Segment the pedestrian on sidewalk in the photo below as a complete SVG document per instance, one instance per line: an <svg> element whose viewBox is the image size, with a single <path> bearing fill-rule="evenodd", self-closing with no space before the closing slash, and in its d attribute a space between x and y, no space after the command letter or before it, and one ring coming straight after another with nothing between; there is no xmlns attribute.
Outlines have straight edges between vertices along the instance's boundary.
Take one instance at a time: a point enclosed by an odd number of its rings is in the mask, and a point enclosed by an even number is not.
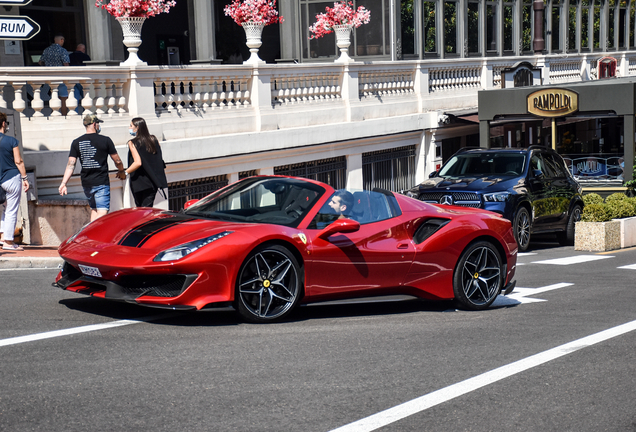
<svg viewBox="0 0 636 432"><path fill-rule="evenodd" d="M110 184L107 159L109 155L118 169L117 178L122 180L126 178L122 161L116 151L113 141L108 137L100 134L103 121L94 114L89 114L83 117L83 124L86 130L85 134L79 137L72 142L67 165L62 182L58 189L61 196L68 194L67 185L74 171L78 157L81 165L81 182L91 210L91 221L107 214L110 208Z"/></svg>
<svg viewBox="0 0 636 432"><path fill-rule="evenodd" d="M3 242L2 250L22 250L22 248L14 242L14 235L18 211L20 204L22 188L26 192L30 187L26 173L25 165L20 152L18 140L12 136L6 135L9 130L9 124L5 113L0 112L0 186L6 193L7 198L5 204L0 207L1 216L0 221L0 236Z"/></svg>
<svg viewBox="0 0 636 432"><path fill-rule="evenodd" d="M125 173L126 176L130 175L130 186L137 207L152 207L158 190L164 194L163 189L167 187L167 181L165 173L165 164L163 160L161 148L157 139L154 135L150 135L145 120L139 116L131 120L129 132L134 138L128 141L129 152L128 155L128 167Z"/></svg>

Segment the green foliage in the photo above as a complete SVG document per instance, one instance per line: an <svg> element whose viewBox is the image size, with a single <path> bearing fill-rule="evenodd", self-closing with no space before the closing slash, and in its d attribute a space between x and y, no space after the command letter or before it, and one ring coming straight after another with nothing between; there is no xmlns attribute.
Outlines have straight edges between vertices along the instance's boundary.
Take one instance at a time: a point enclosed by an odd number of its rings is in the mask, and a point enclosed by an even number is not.
<svg viewBox="0 0 636 432"><path fill-rule="evenodd" d="M636 214L634 206L629 202L620 200L622 201L612 201L606 204L610 213L611 219L617 219L631 217L635 216Z"/></svg>
<svg viewBox="0 0 636 432"><path fill-rule="evenodd" d="M603 222L611 220L636 216L636 198L630 198L622 193L616 193L607 197L604 203L599 194L592 194L584 195L583 198L585 205L581 217L581 221L588 222Z"/></svg>
<svg viewBox="0 0 636 432"><path fill-rule="evenodd" d="M594 204L602 204L604 201L602 197L598 194L594 193L590 193L590 194L583 195L583 200L586 207L589 205Z"/></svg>
<svg viewBox="0 0 636 432"><path fill-rule="evenodd" d="M585 206L582 213L581 217L581 221L586 222L603 222L611 220L610 212L608 206L604 202L599 204L590 204Z"/></svg>
<svg viewBox="0 0 636 432"><path fill-rule="evenodd" d="M618 201L622 201L628 199L628 197L623 193L614 193L605 198L605 202L608 203Z"/></svg>

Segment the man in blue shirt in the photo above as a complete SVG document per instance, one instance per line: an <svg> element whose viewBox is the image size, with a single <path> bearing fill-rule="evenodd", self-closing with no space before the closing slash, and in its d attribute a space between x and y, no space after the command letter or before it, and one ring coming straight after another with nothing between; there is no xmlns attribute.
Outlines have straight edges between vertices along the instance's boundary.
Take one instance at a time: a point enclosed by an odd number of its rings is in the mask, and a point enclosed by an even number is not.
<svg viewBox="0 0 636 432"><path fill-rule="evenodd" d="M66 49L63 48L63 46L65 39L63 35L59 34L54 37L54 43L45 49L39 61L39 64L45 66L69 66L70 62L69 55Z"/></svg>

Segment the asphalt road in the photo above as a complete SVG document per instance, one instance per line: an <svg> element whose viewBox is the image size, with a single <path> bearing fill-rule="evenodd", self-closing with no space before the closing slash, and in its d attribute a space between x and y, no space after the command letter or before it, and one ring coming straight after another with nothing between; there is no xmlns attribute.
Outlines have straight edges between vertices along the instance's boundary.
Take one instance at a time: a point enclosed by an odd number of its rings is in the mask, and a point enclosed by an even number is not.
<svg viewBox="0 0 636 432"><path fill-rule="evenodd" d="M174 313L94 299L52 288L53 270L0 271L0 431L331 431L335 429L357 431L636 431L636 269L618 267L636 265L636 249L597 254L535 243L530 254L519 257L518 288L508 299L498 299L497 306L482 312L456 311L450 302L426 302L417 300L308 306L300 309L286 322L270 325L243 324L233 312ZM550 260L574 257L591 261L560 265ZM587 338L605 330L601 338Z"/></svg>

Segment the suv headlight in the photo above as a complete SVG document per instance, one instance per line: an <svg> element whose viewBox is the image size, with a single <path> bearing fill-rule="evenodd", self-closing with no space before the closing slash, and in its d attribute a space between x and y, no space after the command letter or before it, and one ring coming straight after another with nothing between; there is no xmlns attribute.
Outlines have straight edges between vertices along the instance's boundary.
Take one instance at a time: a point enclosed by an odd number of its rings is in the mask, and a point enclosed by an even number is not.
<svg viewBox="0 0 636 432"><path fill-rule="evenodd" d="M494 193L484 194L484 200L487 202L504 202L508 200L510 193L508 192L496 192Z"/></svg>
<svg viewBox="0 0 636 432"><path fill-rule="evenodd" d="M232 231L225 231L218 234L208 237L183 244L164 251L158 254L153 261L158 262L171 261L178 260L186 256L204 246L228 235L234 232Z"/></svg>

